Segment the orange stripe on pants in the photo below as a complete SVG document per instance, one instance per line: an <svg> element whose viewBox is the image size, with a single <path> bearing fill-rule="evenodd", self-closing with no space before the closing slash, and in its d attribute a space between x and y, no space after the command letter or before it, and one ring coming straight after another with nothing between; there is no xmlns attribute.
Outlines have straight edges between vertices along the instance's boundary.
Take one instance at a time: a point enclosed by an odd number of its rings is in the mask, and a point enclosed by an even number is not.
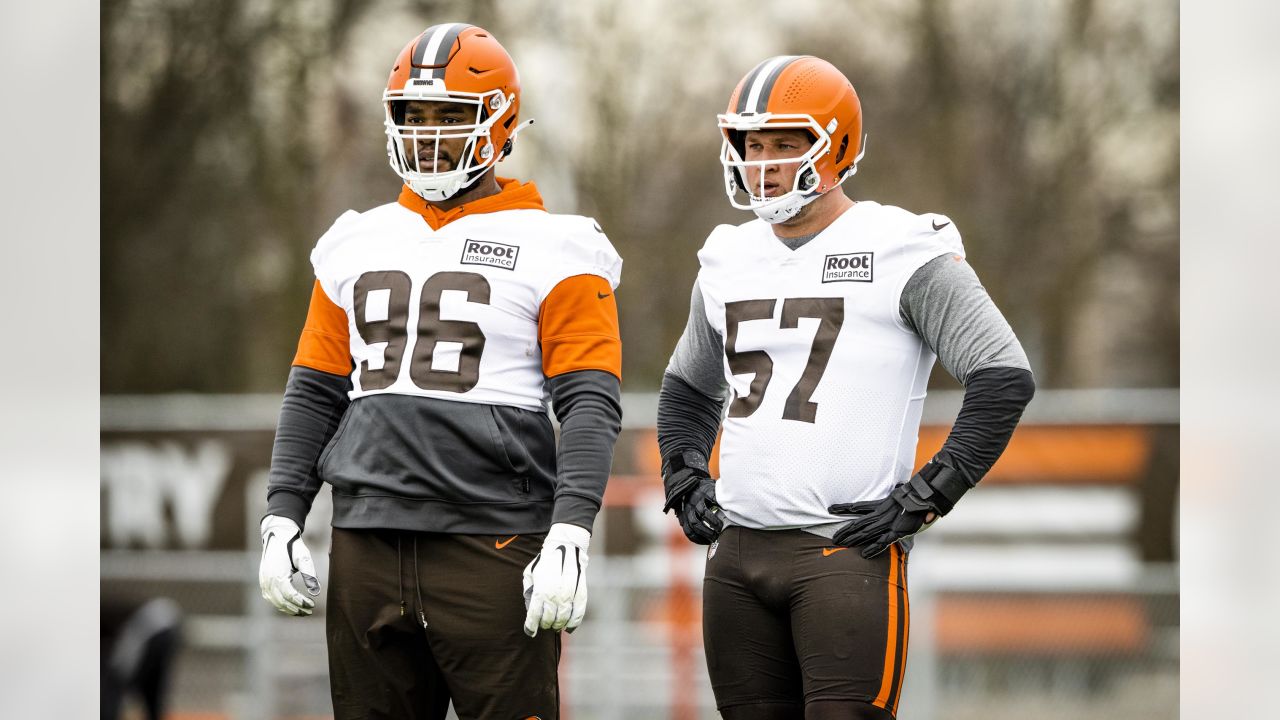
<svg viewBox="0 0 1280 720"><path fill-rule="evenodd" d="M906 579L906 569L907 553L899 553L900 565L899 576L902 592L903 637L901 658L898 673L897 691L893 700L891 712L896 716L900 699L902 695L909 644L910 613L909 606L909 596Z"/></svg>
<svg viewBox="0 0 1280 720"><path fill-rule="evenodd" d="M900 553L898 548L896 544L890 546L890 565L888 581L888 615L885 660L882 675L882 685L872 704L887 709L890 691L895 674L895 657L897 649L898 604L897 593L899 558Z"/></svg>

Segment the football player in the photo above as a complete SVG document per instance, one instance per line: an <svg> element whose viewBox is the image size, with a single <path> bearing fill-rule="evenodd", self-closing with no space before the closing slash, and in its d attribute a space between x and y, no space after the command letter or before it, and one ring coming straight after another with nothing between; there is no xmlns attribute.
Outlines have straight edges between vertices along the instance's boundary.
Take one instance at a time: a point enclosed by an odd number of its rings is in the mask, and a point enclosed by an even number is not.
<svg viewBox="0 0 1280 720"><path fill-rule="evenodd" d="M691 541L709 546L704 585L704 638L711 682L720 711L730 720L894 717L901 692L908 634L906 567L911 536L949 511L998 459L1035 389L1028 361L1016 337L968 265L956 225L945 215L922 214L847 196L841 184L854 174L865 149L860 101L848 79L830 63L811 56L779 56L760 63L738 83L719 122L726 190L734 207L754 211L756 220L715 228L701 249L688 322L664 376L657 416L667 503ZM942 449L922 468L912 469L926 385L935 358L966 387L962 409ZM707 464L726 402L718 480L712 481Z"/></svg>
<svg viewBox="0 0 1280 720"><path fill-rule="evenodd" d="M498 41L482 28L454 22L430 27L406 45L394 62L383 98L390 165L405 183L396 202L340 216L310 253L316 278L307 317L286 387L270 469L260 580L263 596L285 614L310 615L320 587L300 530L322 481L331 484L334 508L326 619L332 699L336 718L444 718L451 700L460 718L558 717L559 630L577 628L586 610L589 535L601 502L620 425L620 341L615 297L622 260L591 218L547 213L535 185L495 176L495 164L512 152L519 131L520 89L516 65ZM561 423L558 447L547 404Z"/></svg>

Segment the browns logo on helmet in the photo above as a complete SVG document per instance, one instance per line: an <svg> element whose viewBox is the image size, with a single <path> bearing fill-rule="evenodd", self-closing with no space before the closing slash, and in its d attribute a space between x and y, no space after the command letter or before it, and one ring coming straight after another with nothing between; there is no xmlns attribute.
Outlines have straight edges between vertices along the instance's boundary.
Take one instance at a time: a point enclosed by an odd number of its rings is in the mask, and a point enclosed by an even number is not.
<svg viewBox="0 0 1280 720"><path fill-rule="evenodd" d="M776 56L760 62L737 85L730 98L726 112L717 116L723 139L720 159L724 168L726 192L732 205L740 209L750 209L767 222L778 223L793 217L808 203L838 186L855 172L865 150L860 101L850 81L829 62L813 56ZM744 141L747 132L773 129L801 129L809 132L814 144L804 153L794 158L745 161ZM765 197L763 172L759 172L759 187L749 187L745 170L786 163L798 164L791 189L777 197ZM740 193L747 195L745 203L738 200Z"/></svg>
<svg viewBox="0 0 1280 720"><path fill-rule="evenodd" d="M431 203L447 200L479 179L486 171L511 152L516 134L533 121L519 124L520 85L518 71L510 55L487 30L461 22L431 26L407 44L396 59L383 94L390 166L413 191ZM452 103L462 107L467 117L452 124L405 124L406 105L416 102ZM444 141L466 139L462 152L447 169L441 170L440 149Z"/></svg>

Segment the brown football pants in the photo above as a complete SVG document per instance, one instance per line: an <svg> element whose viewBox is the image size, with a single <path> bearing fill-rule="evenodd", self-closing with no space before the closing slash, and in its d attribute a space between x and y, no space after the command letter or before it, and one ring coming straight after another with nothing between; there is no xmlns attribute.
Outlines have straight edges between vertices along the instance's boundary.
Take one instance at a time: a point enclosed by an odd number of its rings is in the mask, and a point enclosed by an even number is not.
<svg viewBox="0 0 1280 720"><path fill-rule="evenodd" d="M558 719L558 688L559 634L543 630L531 639L522 630L525 613L521 580L523 570L541 548L543 535L502 536L445 534L386 530L335 530L331 549L326 622L332 698L336 720L444 720L451 700L460 719Z"/></svg>
<svg viewBox="0 0 1280 720"><path fill-rule="evenodd" d="M889 720L896 715L906 659L909 619L906 582L906 556L897 545L870 561L861 557L858 548L834 547L829 539L799 530L756 530L731 526L720 536L708 558L704 582L704 641L710 677L718 707L727 719L856 717Z"/></svg>

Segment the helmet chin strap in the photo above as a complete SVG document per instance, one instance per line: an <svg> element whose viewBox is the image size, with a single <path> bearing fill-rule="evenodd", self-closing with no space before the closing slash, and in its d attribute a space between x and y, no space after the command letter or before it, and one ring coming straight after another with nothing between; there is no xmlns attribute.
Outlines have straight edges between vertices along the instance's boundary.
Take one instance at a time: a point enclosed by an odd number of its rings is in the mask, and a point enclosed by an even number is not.
<svg viewBox="0 0 1280 720"><path fill-rule="evenodd" d="M448 182L442 186L433 182L431 187L423 187L429 183L418 180L411 180L409 184L411 189L417 194L429 202L441 202L452 198L471 182L464 182L464 178L460 177Z"/></svg>
<svg viewBox="0 0 1280 720"><path fill-rule="evenodd" d="M803 195L795 195L756 207L752 208L753 212L762 220L770 224L777 224L793 218L806 206L822 194L820 192Z"/></svg>

